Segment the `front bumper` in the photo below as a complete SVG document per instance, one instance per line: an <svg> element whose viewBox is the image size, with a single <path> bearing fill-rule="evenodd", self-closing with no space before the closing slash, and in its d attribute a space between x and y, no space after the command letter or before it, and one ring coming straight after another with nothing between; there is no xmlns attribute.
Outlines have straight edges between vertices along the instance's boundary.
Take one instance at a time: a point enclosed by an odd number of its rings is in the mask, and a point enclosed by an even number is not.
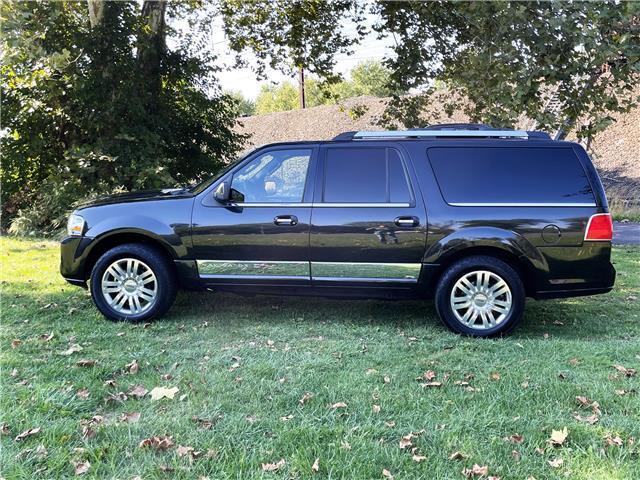
<svg viewBox="0 0 640 480"><path fill-rule="evenodd" d="M87 273L85 268L87 247L93 242L93 237L65 237L61 242L61 249L60 272L63 277L71 284L87 288Z"/></svg>

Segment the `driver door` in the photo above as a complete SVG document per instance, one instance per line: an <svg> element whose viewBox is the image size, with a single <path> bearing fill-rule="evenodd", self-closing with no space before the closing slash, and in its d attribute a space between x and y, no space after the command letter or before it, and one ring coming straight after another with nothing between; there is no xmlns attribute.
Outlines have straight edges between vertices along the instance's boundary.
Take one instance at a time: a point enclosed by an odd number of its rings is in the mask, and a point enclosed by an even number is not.
<svg viewBox="0 0 640 480"><path fill-rule="evenodd" d="M309 234L311 214L311 204L317 148L313 145L290 145L259 150L231 172L212 185L194 205L192 224L193 255L198 264L198 274L203 282L210 284L310 285L309 250ZM219 184L225 181L230 182L231 200L222 204L213 198L213 193Z"/></svg>

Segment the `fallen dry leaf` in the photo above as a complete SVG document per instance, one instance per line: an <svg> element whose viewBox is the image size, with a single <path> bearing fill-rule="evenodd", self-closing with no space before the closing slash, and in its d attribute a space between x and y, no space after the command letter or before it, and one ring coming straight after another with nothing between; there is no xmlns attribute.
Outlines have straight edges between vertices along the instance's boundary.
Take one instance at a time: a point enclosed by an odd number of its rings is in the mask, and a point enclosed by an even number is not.
<svg viewBox="0 0 640 480"><path fill-rule="evenodd" d="M380 405L373 405L373 412L376 413L380 413L381 409Z"/></svg>
<svg viewBox="0 0 640 480"><path fill-rule="evenodd" d="M117 385L115 380L113 379L109 379L104 382L103 383L104 387L105 386L115 387Z"/></svg>
<svg viewBox="0 0 640 480"><path fill-rule="evenodd" d="M399 448L401 449L405 449L412 446L412 440L413 436L411 434L404 436L400 439L399 444Z"/></svg>
<svg viewBox="0 0 640 480"><path fill-rule="evenodd" d="M577 358L571 358L568 362L570 365L575 366L579 365L580 364L580 360Z"/></svg>
<svg viewBox="0 0 640 480"><path fill-rule="evenodd" d="M514 450L510 453L512 454L512 458L516 461L520 461L521 457L521 455L518 451Z"/></svg>
<svg viewBox="0 0 640 480"><path fill-rule="evenodd" d="M134 359L133 361L128 364L125 365L125 369L127 373L132 374L136 374L139 370L139 366L138 361Z"/></svg>
<svg viewBox="0 0 640 480"><path fill-rule="evenodd" d="M481 466L477 464L474 464L472 468L464 468L462 472L463 475L468 478L471 478L475 476L484 476L488 475L488 466Z"/></svg>
<svg viewBox="0 0 640 480"><path fill-rule="evenodd" d="M82 389L81 389L76 392L76 396L83 399L87 399L90 395L90 393L88 389L84 388Z"/></svg>
<svg viewBox="0 0 640 480"><path fill-rule="evenodd" d="M44 342L48 342L49 341L54 337L54 333L52 332L49 334L44 334L40 335L39 339Z"/></svg>
<svg viewBox="0 0 640 480"><path fill-rule="evenodd" d="M613 437L609 434L608 433L605 437L605 444L609 446L617 446L619 447L623 445L623 442L621 438L617 435Z"/></svg>
<svg viewBox="0 0 640 480"><path fill-rule="evenodd" d="M120 422L131 423L135 423L139 421L141 415L140 412L124 412L119 418Z"/></svg>
<svg viewBox="0 0 640 480"><path fill-rule="evenodd" d="M386 421L384 422L387 427L391 428L395 427L396 423L393 421Z"/></svg>
<svg viewBox="0 0 640 480"><path fill-rule="evenodd" d="M286 464L286 462L283 458L278 461L279 462L273 463L262 463L262 470L268 472L273 472L278 470Z"/></svg>
<svg viewBox="0 0 640 480"><path fill-rule="evenodd" d="M316 458L311 468L313 472L318 472L319 470L319 458Z"/></svg>
<svg viewBox="0 0 640 480"><path fill-rule="evenodd" d="M176 453L177 453L179 457L190 456L191 456L194 451L194 448L189 446L184 446L178 445L176 448Z"/></svg>
<svg viewBox="0 0 640 480"><path fill-rule="evenodd" d="M155 450L166 450L172 447L174 444L172 437L162 436L156 436L148 438L142 440L139 445L140 448L151 448Z"/></svg>
<svg viewBox="0 0 640 480"><path fill-rule="evenodd" d="M388 375L384 375L386 376L383 376L383 381L385 384L389 384L391 381L390 377Z"/></svg>
<svg viewBox="0 0 640 480"><path fill-rule="evenodd" d="M366 376L367 375L369 375L377 373L377 370L372 368L370 368L365 371Z"/></svg>
<svg viewBox="0 0 640 480"><path fill-rule="evenodd" d="M383 477L389 480L393 480L394 478L394 477L389 470L385 469L383 469L382 472Z"/></svg>
<svg viewBox="0 0 640 480"><path fill-rule="evenodd" d="M113 402L117 403L126 401L128 399L127 395L123 392L116 392L118 393L111 394L106 397L105 400L108 403Z"/></svg>
<svg viewBox="0 0 640 480"><path fill-rule="evenodd" d="M211 420L202 418L196 416L192 416L191 419L194 422L198 424L199 428L204 429L211 429L213 426L222 416L220 413L219 415L217 415L215 419Z"/></svg>
<svg viewBox="0 0 640 480"><path fill-rule="evenodd" d="M614 368L619 372L623 374L628 377L632 377L636 375L636 370L632 368L627 368L621 365L613 365L613 369Z"/></svg>
<svg viewBox="0 0 640 480"><path fill-rule="evenodd" d="M300 405L304 405L306 403L314 397L314 394L310 392L305 392L301 398L299 400Z"/></svg>
<svg viewBox="0 0 640 480"><path fill-rule="evenodd" d="M136 385L132 387L131 387L129 391L128 392L127 391L128 395L138 398L141 398L145 396L148 392L148 390L142 385Z"/></svg>
<svg viewBox="0 0 640 480"><path fill-rule="evenodd" d="M23 343L22 340L18 339L13 339L11 343L11 347L14 349L18 347Z"/></svg>
<svg viewBox="0 0 640 480"><path fill-rule="evenodd" d="M258 419L258 417L254 415L247 415L245 418L246 421L250 423L255 423Z"/></svg>
<svg viewBox="0 0 640 480"><path fill-rule="evenodd" d="M560 468L563 464L564 463L562 458L555 458L551 460L548 460L548 463L551 467L556 468Z"/></svg>
<svg viewBox="0 0 640 480"><path fill-rule="evenodd" d="M493 372L492 374L491 372L490 379L496 381L497 381L501 379L501 374L497 372Z"/></svg>
<svg viewBox="0 0 640 480"><path fill-rule="evenodd" d="M7 423L4 423L0 424L0 434L3 435L10 435L11 431L10 428Z"/></svg>
<svg viewBox="0 0 640 480"><path fill-rule="evenodd" d="M577 421L587 423L592 425L598 422L599 419L597 415L595 414L585 417L582 416L578 414L574 414L573 416Z"/></svg>
<svg viewBox="0 0 640 480"><path fill-rule="evenodd" d="M82 351L83 349L80 345L76 344L73 344L66 350L58 353L61 355L65 356L69 356L73 354L74 353Z"/></svg>
<svg viewBox="0 0 640 480"><path fill-rule="evenodd" d="M156 387L151 390L150 395L152 400L159 400L163 398L173 399L175 395L180 389L177 387Z"/></svg>
<svg viewBox="0 0 640 480"><path fill-rule="evenodd" d="M561 446L565 441L568 435L568 431L566 427L565 427L561 430L552 430L551 436L549 440L549 442L553 445L557 446Z"/></svg>
<svg viewBox="0 0 640 480"><path fill-rule="evenodd" d="M329 407L332 409L347 408L347 404L344 402L338 402L333 404Z"/></svg>
<svg viewBox="0 0 640 480"><path fill-rule="evenodd" d="M291 414L288 415L280 417L280 420L285 422L291 420L294 416Z"/></svg>
<svg viewBox="0 0 640 480"><path fill-rule="evenodd" d="M417 380L431 381L432 380L437 376L436 372L432 370L428 370L424 372L423 372L422 376L417 378Z"/></svg>
<svg viewBox="0 0 640 480"><path fill-rule="evenodd" d="M412 458L415 462L419 463L426 460L428 458L425 456L421 455L417 453L413 453Z"/></svg>
<svg viewBox="0 0 640 480"><path fill-rule="evenodd" d="M590 405L591 404L591 400L584 396L576 396L575 398L580 405L585 407Z"/></svg>
<svg viewBox="0 0 640 480"><path fill-rule="evenodd" d="M40 432L41 428L39 427L34 427L24 431L15 437L15 441L20 441L26 438L26 437L34 435Z"/></svg>
<svg viewBox="0 0 640 480"><path fill-rule="evenodd" d="M96 360L84 359L82 359L77 362L76 363L77 366L84 367L90 367L95 365L96 364Z"/></svg>
<svg viewBox="0 0 640 480"><path fill-rule="evenodd" d="M421 387L425 388L430 387L441 387L443 383L435 381L430 381L432 382L420 383Z"/></svg>
<svg viewBox="0 0 640 480"><path fill-rule="evenodd" d="M16 377L18 376L18 372L17 368L13 368L10 374L11 377Z"/></svg>
<svg viewBox="0 0 640 480"><path fill-rule="evenodd" d="M511 443L518 444L522 443L524 439L523 435L515 434L513 435L511 435L508 439Z"/></svg>
<svg viewBox="0 0 640 480"><path fill-rule="evenodd" d="M72 463L74 467L75 475L82 475L88 472L91 465L89 461L84 461L86 462L72 462Z"/></svg>
<svg viewBox="0 0 640 480"><path fill-rule="evenodd" d="M449 460L462 460L468 458L468 455L466 455L459 451L456 451L449 456Z"/></svg>

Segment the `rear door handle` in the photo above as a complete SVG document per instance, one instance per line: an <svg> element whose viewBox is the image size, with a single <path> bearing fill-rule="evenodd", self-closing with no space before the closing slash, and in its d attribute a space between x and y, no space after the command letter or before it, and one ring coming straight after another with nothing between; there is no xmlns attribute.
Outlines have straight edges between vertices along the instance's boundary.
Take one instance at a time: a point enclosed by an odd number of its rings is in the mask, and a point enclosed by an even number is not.
<svg viewBox="0 0 640 480"><path fill-rule="evenodd" d="M394 221L395 224L400 227L415 227L419 225L420 223L418 218L413 216L400 216L402 217L397 217Z"/></svg>
<svg viewBox="0 0 640 480"><path fill-rule="evenodd" d="M274 220L274 224L282 226L293 226L297 224L298 222L298 218L294 215L283 215L279 216L276 216Z"/></svg>

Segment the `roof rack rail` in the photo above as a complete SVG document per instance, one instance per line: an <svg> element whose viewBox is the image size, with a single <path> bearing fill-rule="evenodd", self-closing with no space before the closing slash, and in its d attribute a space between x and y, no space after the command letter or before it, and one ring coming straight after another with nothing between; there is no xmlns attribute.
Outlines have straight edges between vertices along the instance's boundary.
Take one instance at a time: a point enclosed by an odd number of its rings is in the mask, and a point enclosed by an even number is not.
<svg viewBox="0 0 640 480"><path fill-rule="evenodd" d="M454 129L413 129L415 130L393 131L360 131L353 134L353 139L412 138L460 137L499 138L512 138L529 139L529 132L521 130L505 130L483 129L470 130ZM541 138L538 134L531 137Z"/></svg>

